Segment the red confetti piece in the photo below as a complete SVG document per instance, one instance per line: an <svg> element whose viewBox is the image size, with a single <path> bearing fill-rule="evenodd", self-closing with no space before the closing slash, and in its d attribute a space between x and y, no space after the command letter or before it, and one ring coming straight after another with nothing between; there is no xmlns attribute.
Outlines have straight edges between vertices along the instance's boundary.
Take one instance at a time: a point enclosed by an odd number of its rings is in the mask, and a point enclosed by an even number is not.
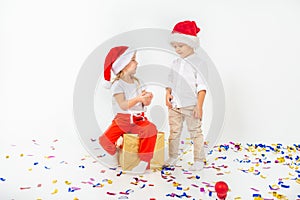
<svg viewBox="0 0 300 200"><path fill-rule="evenodd" d="M20 187L20 190L31 189L31 187Z"/></svg>

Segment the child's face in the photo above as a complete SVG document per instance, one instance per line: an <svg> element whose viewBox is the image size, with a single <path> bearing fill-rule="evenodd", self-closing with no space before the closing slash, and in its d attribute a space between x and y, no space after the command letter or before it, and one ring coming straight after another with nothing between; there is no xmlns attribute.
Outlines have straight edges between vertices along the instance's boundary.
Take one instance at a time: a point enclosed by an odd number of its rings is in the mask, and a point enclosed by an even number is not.
<svg viewBox="0 0 300 200"><path fill-rule="evenodd" d="M181 58L185 58L190 55L194 53L194 49L188 45L187 45L183 43L176 42L172 42L172 46L173 46L176 52Z"/></svg>
<svg viewBox="0 0 300 200"><path fill-rule="evenodd" d="M128 64L124 69L125 73L129 74L129 75L137 73L136 72L138 62L136 60L136 54L135 52L131 60Z"/></svg>

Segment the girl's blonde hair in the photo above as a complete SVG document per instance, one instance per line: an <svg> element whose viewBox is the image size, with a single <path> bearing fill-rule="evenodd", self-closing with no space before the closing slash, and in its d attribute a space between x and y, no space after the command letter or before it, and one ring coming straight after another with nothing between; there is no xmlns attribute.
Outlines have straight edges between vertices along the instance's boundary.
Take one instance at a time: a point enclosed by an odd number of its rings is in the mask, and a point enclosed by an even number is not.
<svg viewBox="0 0 300 200"><path fill-rule="evenodd" d="M113 83L118 80L120 80L124 73L124 72L122 69L116 76L113 81L112 83ZM137 81L138 84L140 84L140 82L138 78L134 76L133 78L136 82Z"/></svg>

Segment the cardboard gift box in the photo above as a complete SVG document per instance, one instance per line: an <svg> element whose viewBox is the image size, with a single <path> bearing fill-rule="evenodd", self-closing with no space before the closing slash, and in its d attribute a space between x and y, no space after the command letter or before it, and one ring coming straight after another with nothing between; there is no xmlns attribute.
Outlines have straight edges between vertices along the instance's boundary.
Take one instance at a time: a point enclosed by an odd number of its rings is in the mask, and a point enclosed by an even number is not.
<svg viewBox="0 0 300 200"><path fill-rule="evenodd" d="M124 171L131 171L134 167L138 165L140 161L138 154L139 142L139 138L138 134L135 134L127 133L123 135L123 143L119 153L119 162L121 166ZM150 168L153 169L161 168L164 163L164 133L160 131L157 135L156 144L155 143L154 154L152 159L150 162Z"/></svg>

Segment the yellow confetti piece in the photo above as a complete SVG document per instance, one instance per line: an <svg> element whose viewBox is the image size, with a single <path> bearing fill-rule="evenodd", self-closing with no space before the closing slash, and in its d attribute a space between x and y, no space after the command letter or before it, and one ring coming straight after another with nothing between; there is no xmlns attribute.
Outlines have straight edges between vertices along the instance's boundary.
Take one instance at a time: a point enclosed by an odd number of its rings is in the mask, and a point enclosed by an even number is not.
<svg viewBox="0 0 300 200"><path fill-rule="evenodd" d="M38 198L35 200L42 200L42 198Z"/></svg>
<svg viewBox="0 0 300 200"><path fill-rule="evenodd" d="M296 183L300 184L300 179L296 179Z"/></svg>
<svg viewBox="0 0 300 200"><path fill-rule="evenodd" d="M57 180L53 180L52 183L55 184L57 183Z"/></svg>
<svg viewBox="0 0 300 200"><path fill-rule="evenodd" d="M254 200L263 200L263 198L259 197L255 197Z"/></svg>
<svg viewBox="0 0 300 200"><path fill-rule="evenodd" d="M250 167L248 170L249 172L253 172L254 171L254 167Z"/></svg>
<svg viewBox="0 0 300 200"><path fill-rule="evenodd" d="M20 157L23 157L24 155L25 154L20 154Z"/></svg>
<svg viewBox="0 0 300 200"><path fill-rule="evenodd" d="M58 193L58 189L54 189L54 191L50 194L54 194Z"/></svg>
<svg viewBox="0 0 300 200"><path fill-rule="evenodd" d="M108 184L112 184L112 180L108 180L107 182Z"/></svg>
<svg viewBox="0 0 300 200"><path fill-rule="evenodd" d="M65 180L65 184L70 185L71 183L72 182L66 181Z"/></svg>
<svg viewBox="0 0 300 200"><path fill-rule="evenodd" d="M261 178L266 179L267 177L268 176L260 175Z"/></svg>
<svg viewBox="0 0 300 200"><path fill-rule="evenodd" d="M11 156L8 155L6 155L6 159L7 159Z"/></svg>
<svg viewBox="0 0 300 200"><path fill-rule="evenodd" d="M187 191L191 188L188 187L183 189L185 191Z"/></svg>
<svg viewBox="0 0 300 200"><path fill-rule="evenodd" d="M176 187L181 185L182 184L176 183L178 182L173 182L173 186Z"/></svg>
<svg viewBox="0 0 300 200"><path fill-rule="evenodd" d="M278 160L277 161L280 163L286 162L285 161L284 157L280 157L276 159Z"/></svg>
<svg viewBox="0 0 300 200"><path fill-rule="evenodd" d="M289 173L290 176L296 176L290 172Z"/></svg>
<svg viewBox="0 0 300 200"><path fill-rule="evenodd" d="M76 196L73 200L79 200Z"/></svg>
<svg viewBox="0 0 300 200"><path fill-rule="evenodd" d="M32 171L32 168L29 168L28 171Z"/></svg>
<svg viewBox="0 0 300 200"><path fill-rule="evenodd" d="M235 197L234 200L242 200L242 198L240 197Z"/></svg>
<svg viewBox="0 0 300 200"><path fill-rule="evenodd" d="M277 185L272 185L271 187L275 190L279 189L281 188Z"/></svg>

